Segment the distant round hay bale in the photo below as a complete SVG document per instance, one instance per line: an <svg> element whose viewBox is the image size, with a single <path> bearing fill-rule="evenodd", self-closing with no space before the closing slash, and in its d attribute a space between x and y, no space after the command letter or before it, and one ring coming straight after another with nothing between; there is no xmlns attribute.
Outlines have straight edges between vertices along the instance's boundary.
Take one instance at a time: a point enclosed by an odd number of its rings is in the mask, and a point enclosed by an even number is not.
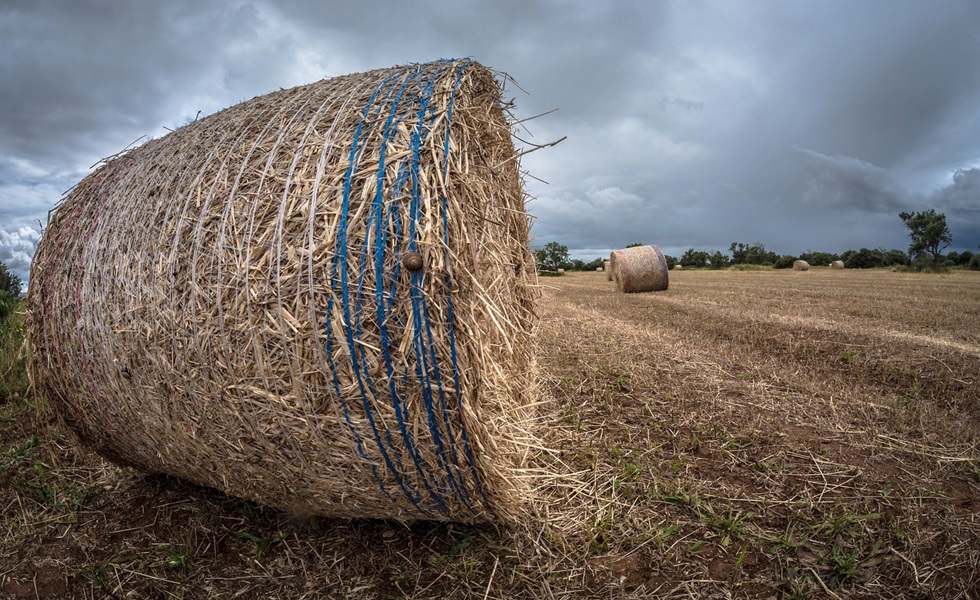
<svg viewBox="0 0 980 600"><path fill-rule="evenodd" d="M565 270L562 268L558 268L557 270L557 274L559 275L563 275L565 274Z"/></svg>
<svg viewBox="0 0 980 600"><path fill-rule="evenodd" d="M612 252L610 258L614 281L618 290L627 293L634 293L654 291L662 291L668 289L668 271L666 259L658 246L645 245L628 248Z"/></svg>
<svg viewBox="0 0 980 600"><path fill-rule="evenodd" d="M684 266L678 263L673 266L672 270L683 270Z"/></svg>
<svg viewBox="0 0 980 600"><path fill-rule="evenodd" d="M837 261L834 261L830 264L831 268L836 269L843 269L845 268L845 264L844 262L840 260L835 260Z"/></svg>
<svg viewBox="0 0 980 600"><path fill-rule="evenodd" d="M603 272L604 270L604 268L602 267L596 267L596 272Z"/></svg>
<svg viewBox="0 0 980 600"><path fill-rule="evenodd" d="M604 270L606 274L607 281L613 281L613 275L611 267L611 262L608 260L604 262Z"/></svg>
<svg viewBox="0 0 980 600"><path fill-rule="evenodd" d="M53 213L33 263L29 296L33 380L77 439L112 460L150 472L166 473L299 514L473 522L510 520L526 513L525 463L533 399L531 339L537 291L521 180L499 83L492 72L471 60L458 60L392 68L339 77L258 97L200 120L114 158L81 181Z"/></svg>
<svg viewBox="0 0 980 600"><path fill-rule="evenodd" d="M793 264L793 269L797 271L806 271L811 267L806 261L802 260L796 260Z"/></svg>

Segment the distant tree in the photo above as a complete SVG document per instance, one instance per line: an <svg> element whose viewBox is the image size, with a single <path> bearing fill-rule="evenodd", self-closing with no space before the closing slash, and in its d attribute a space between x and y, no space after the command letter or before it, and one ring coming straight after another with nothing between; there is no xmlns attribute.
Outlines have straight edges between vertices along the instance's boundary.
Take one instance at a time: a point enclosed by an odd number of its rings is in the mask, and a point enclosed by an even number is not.
<svg viewBox="0 0 980 600"><path fill-rule="evenodd" d="M767 251L761 243L757 242L751 246L741 243L737 243L733 242L729 249L732 264L741 264L770 265L777 261L779 257L776 253Z"/></svg>
<svg viewBox="0 0 980 600"><path fill-rule="evenodd" d="M974 254L968 250L961 253L955 251L949 252L946 256L947 261L953 266L968 266Z"/></svg>
<svg viewBox="0 0 980 600"><path fill-rule="evenodd" d="M797 259L797 257L789 255L783 255L776 260L772 266L776 269L785 269L793 267L794 264ZM802 258L801 258L801 260L807 260ZM811 261L807 261L808 263Z"/></svg>
<svg viewBox="0 0 980 600"><path fill-rule="evenodd" d="M923 254L931 256L933 263L938 265L944 249L948 247L952 241L951 234L946 222L946 216L942 213L937 213L933 208L927 211L911 213L902 211L899 215L909 230L909 236L912 242L909 248L909 254L915 258Z"/></svg>
<svg viewBox="0 0 980 600"><path fill-rule="evenodd" d="M710 260L710 256L707 252L695 250L694 248L690 248L680 257L680 264L685 267L704 267L708 266Z"/></svg>
<svg viewBox="0 0 980 600"><path fill-rule="evenodd" d="M0 260L0 291L6 292L10 296L13 298L18 298L21 291L22 281L18 276L10 272L5 264Z"/></svg>
<svg viewBox="0 0 980 600"><path fill-rule="evenodd" d="M626 248L639 247L645 245L643 244L638 242L636 243L632 243L625 246Z"/></svg>
<svg viewBox="0 0 980 600"><path fill-rule="evenodd" d="M730 257L716 250L709 258L709 266L713 269L722 269L728 267L731 261Z"/></svg>
<svg viewBox="0 0 980 600"><path fill-rule="evenodd" d="M21 281L19 277L10 272L4 263L0 260L0 322L4 321L8 315L14 311L21 288Z"/></svg>
<svg viewBox="0 0 980 600"><path fill-rule="evenodd" d="M824 252L815 252L809 250L799 255L798 259L806 261L809 265L815 265L826 266L835 261L840 259L840 255L836 254Z"/></svg>
<svg viewBox="0 0 980 600"><path fill-rule="evenodd" d="M606 259L599 257L585 264L583 268L586 271L594 271L598 268L603 267Z"/></svg>
<svg viewBox="0 0 980 600"><path fill-rule="evenodd" d="M909 256L904 251L896 249L885 251L881 249L882 257L882 266L908 266L910 262Z"/></svg>
<svg viewBox="0 0 980 600"><path fill-rule="evenodd" d="M570 257L568 247L557 242L549 242L541 249L535 250L533 254L538 266L542 269L556 271L559 269L565 269L571 266Z"/></svg>
<svg viewBox="0 0 980 600"><path fill-rule="evenodd" d="M667 263L669 269L673 269L679 262L679 258L669 255L665 255L665 259Z"/></svg>
<svg viewBox="0 0 980 600"><path fill-rule="evenodd" d="M748 251L748 246L742 243L733 242L730 246L729 251L732 257L732 264L745 264Z"/></svg>
<svg viewBox="0 0 980 600"><path fill-rule="evenodd" d="M873 250L866 248L862 248L859 250L847 250L841 254L841 260L845 263L848 268L873 268L885 266L883 254L881 250Z"/></svg>

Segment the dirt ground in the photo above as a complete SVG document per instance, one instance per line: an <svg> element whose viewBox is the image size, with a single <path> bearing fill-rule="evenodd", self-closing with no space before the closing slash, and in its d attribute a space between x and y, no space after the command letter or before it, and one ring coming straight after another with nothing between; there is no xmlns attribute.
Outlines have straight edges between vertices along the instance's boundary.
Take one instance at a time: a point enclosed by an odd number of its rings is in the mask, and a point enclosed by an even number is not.
<svg viewBox="0 0 980 600"><path fill-rule="evenodd" d="M920 274L814 268L809 271L672 271L667 292L620 295L602 273L572 273L544 280L537 343L542 451L535 465L553 475L537 480L536 514L521 526L481 526L294 517L204 488L115 466L74 445L48 408L25 391L0 396L0 598L966 598L980 596L980 273Z"/></svg>

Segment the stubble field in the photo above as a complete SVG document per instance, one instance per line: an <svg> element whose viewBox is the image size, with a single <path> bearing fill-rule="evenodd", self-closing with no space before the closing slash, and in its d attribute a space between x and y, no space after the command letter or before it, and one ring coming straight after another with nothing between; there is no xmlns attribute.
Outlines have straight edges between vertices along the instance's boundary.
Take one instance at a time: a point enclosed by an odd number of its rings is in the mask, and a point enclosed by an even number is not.
<svg viewBox="0 0 980 600"><path fill-rule="evenodd" d="M925 274L815 269L805 271L673 271L668 292L620 295L600 272L544 278L538 339L541 453L535 466L555 475L538 480L537 517L522 527L501 527L295 518L177 480L117 468L74 446L47 407L9 385L0 405L0 597L155 598L630 598L978 598L980 585L980 273ZM15 366L5 366L4 379L19 380Z"/></svg>

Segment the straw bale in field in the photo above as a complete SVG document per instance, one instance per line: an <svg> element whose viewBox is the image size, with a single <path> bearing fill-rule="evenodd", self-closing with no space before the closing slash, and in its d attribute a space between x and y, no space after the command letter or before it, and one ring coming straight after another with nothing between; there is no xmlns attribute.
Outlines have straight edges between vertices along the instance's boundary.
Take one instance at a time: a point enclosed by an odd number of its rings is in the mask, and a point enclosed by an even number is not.
<svg viewBox="0 0 980 600"><path fill-rule="evenodd" d="M530 443L526 428L533 400L531 339L536 291L523 191L500 85L493 72L470 60L458 60L391 68L329 79L251 99L111 159L81 182L53 213L33 264L29 297L33 380L77 439L116 462L197 482L248 499L301 514L474 522L510 520L523 514L527 493L520 481Z"/></svg>
<svg viewBox="0 0 980 600"><path fill-rule="evenodd" d="M801 260L796 260L793 264L793 269L797 271L807 271L810 267L807 261Z"/></svg>
<svg viewBox="0 0 980 600"><path fill-rule="evenodd" d="M684 266L678 263L673 266L672 270L683 270Z"/></svg>
<svg viewBox="0 0 980 600"><path fill-rule="evenodd" d="M611 262L607 260L608 261L604 261L604 270L606 274L606 281L613 281L613 275L611 267Z"/></svg>
<svg viewBox="0 0 980 600"><path fill-rule="evenodd" d="M845 268L845 264L844 262L840 260L835 260L837 261L834 261L830 264L831 268L836 269L843 269Z"/></svg>
<svg viewBox="0 0 980 600"><path fill-rule="evenodd" d="M668 289L668 269L666 259L659 247L654 245L644 245L613 251L610 256L611 269L616 286L619 291L630 293L657 291L662 291Z"/></svg>

